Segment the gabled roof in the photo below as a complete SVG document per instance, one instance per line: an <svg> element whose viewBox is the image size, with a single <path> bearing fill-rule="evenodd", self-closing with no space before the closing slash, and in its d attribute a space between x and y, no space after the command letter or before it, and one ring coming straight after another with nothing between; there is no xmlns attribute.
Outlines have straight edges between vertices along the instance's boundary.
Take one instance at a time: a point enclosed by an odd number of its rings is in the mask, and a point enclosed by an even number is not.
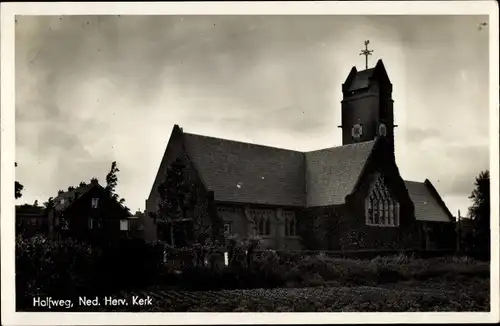
<svg viewBox="0 0 500 326"><path fill-rule="evenodd" d="M186 133L184 133L184 145L189 158L197 170L200 177L208 190L214 191L215 200L231 202L267 204L290 206L305 206L304 156L301 152L235 141Z"/></svg>
<svg viewBox="0 0 500 326"><path fill-rule="evenodd" d="M343 203L346 195L352 192L375 141L354 144L315 151L305 153L301 152L192 134L184 133L184 145L187 154L207 189L214 192L215 200L229 202L250 203L300 207L311 206L333 205Z"/></svg>
<svg viewBox="0 0 500 326"><path fill-rule="evenodd" d="M92 183L82 185L75 188L71 190L63 192L54 198L54 209L57 211L62 211L67 209L71 205L79 198L87 193L95 187L99 187L103 189L105 188L100 185L97 181L95 183L91 182ZM131 215L131 214L128 208L120 203L121 202L116 201L117 204ZM63 203L61 203L61 199L65 199Z"/></svg>
<svg viewBox="0 0 500 326"><path fill-rule="evenodd" d="M405 185L412 200L415 206L415 216L417 220L436 222L453 222L453 217L435 189L427 179L425 182L405 181Z"/></svg>
<svg viewBox="0 0 500 326"><path fill-rule="evenodd" d="M17 205L15 206L16 216L29 217L46 217L44 207L39 206L35 206L27 204L22 204L24 205Z"/></svg>
<svg viewBox="0 0 500 326"><path fill-rule="evenodd" d="M309 152L305 153L306 162L307 202L307 206L321 206L341 204L345 202L345 197L352 192L375 144L375 140L371 141L357 143Z"/></svg>
<svg viewBox="0 0 500 326"><path fill-rule="evenodd" d="M89 191L95 184L87 184L76 187L72 190L63 192L56 197L54 199L54 208L56 211L60 211L65 209L75 200ZM61 199L64 199L64 201L61 205Z"/></svg>
<svg viewBox="0 0 500 326"><path fill-rule="evenodd" d="M369 88L371 80L376 80L380 83L382 83L387 87L392 88L388 75L382 60L380 59L373 68L363 70L359 72L354 66L351 70L347 78L342 87L343 93L348 92L348 93L359 90Z"/></svg>

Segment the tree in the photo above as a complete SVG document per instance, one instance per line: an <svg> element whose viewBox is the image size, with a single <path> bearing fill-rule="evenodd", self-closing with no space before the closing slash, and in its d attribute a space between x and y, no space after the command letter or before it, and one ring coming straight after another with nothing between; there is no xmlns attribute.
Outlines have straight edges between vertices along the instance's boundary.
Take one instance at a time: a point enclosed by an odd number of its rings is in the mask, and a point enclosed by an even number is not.
<svg viewBox="0 0 500 326"><path fill-rule="evenodd" d="M117 174L120 170L117 168L117 164L114 160L111 165L111 167L110 171L107 175L106 177L106 181L107 185L106 185L105 189L110 192L110 193L115 200L119 201L120 204L122 204L126 201L123 198L119 199L119 196L115 193L115 189L117 185L118 181L118 177Z"/></svg>
<svg viewBox="0 0 500 326"><path fill-rule="evenodd" d="M469 209L469 216L474 222L472 239L474 248L481 253L489 255L490 245L490 175L488 170L484 171L481 171L479 175L475 180L475 188L469 197L472 201L472 205Z"/></svg>
<svg viewBox="0 0 500 326"><path fill-rule="evenodd" d="M160 196L160 201L155 219L162 229L167 223L170 234L171 243L174 244L174 225L183 225L182 231L185 237L188 237L187 232L194 231L198 233L203 233L207 230L202 230L202 225L203 221L194 217L192 213L198 199L196 188L186 172L186 166L181 159L177 159L168 167L164 181L159 185L157 189Z"/></svg>
<svg viewBox="0 0 500 326"><path fill-rule="evenodd" d="M24 186L17 181L15 181L15 199L21 198L22 196L22 191L24 188ZM15 167L17 167L17 162L15 162Z"/></svg>
<svg viewBox="0 0 500 326"><path fill-rule="evenodd" d="M46 211L50 211L54 206L54 198L52 197L50 197L47 202L44 202L43 205Z"/></svg>
<svg viewBox="0 0 500 326"><path fill-rule="evenodd" d="M179 159L176 159L167 169L164 181L158 186L158 190L161 200L158 210L157 218L161 221L169 221L183 219L185 218L191 202L195 201L196 198L193 196L192 187L186 177L184 171L186 167L184 163Z"/></svg>

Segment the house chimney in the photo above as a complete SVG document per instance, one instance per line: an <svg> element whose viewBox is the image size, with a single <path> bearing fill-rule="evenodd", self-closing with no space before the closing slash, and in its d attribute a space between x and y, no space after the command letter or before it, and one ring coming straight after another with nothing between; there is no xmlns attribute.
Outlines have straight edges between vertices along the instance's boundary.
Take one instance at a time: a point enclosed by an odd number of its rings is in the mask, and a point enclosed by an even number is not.
<svg viewBox="0 0 500 326"><path fill-rule="evenodd" d="M92 186L93 185L98 184L98 179L96 178L92 178L91 181Z"/></svg>
<svg viewBox="0 0 500 326"><path fill-rule="evenodd" d="M86 185L86 183L82 181L81 183L80 181L79 187L87 186Z"/></svg>
<svg viewBox="0 0 500 326"><path fill-rule="evenodd" d="M68 189L69 192L73 191L75 188L73 186L69 186Z"/></svg>
<svg viewBox="0 0 500 326"><path fill-rule="evenodd" d="M58 192L58 196L62 195L64 192L63 190L59 190Z"/></svg>

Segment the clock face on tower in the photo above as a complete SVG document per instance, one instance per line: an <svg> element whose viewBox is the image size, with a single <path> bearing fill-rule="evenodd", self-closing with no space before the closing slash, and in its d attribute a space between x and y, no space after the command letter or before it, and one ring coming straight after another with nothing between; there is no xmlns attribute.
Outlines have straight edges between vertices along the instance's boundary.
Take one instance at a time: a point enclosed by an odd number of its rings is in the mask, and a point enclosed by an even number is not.
<svg viewBox="0 0 500 326"><path fill-rule="evenodd" d="M357 124L352 127L352 135L353 139L357 140L361 138L362 134L362 126L361 124Z"/></svg>
<svg viewBox="0 0 500 326"><path fill-rule="evenodd" d="M385 124L383 123L382 122L379 126L379 135L382 136L386 136L387 132L387 128Z"/></svg>

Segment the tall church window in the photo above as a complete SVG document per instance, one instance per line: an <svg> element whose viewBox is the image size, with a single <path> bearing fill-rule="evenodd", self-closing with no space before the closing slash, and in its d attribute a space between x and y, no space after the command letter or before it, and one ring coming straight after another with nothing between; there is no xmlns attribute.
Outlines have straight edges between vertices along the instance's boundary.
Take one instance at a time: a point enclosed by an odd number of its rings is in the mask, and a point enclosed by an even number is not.
<svg viewBox="0 0 500 326"><path fill-rule="evenodd" d="M379 176L374 185L365 204L366 224L372 226L388 226L390 227L399 226L399 205L395 199L391 195L387 187L383 176Z"/></svg>
<svg viewBox="0 0 500 326"><path fill-rule="evenodd" d="M275 214L274 210L258 209L253 209L249 211L255 222L256 227L258 235L265 235L263 236L270 235L271 233L271 222L275 215Z"/></svg>
<svg viewBox="0 0 500 326"><path fill-rule="evenodd" d="M293 236L297 235L297 229L296 220L294 212L290 211L286 211L282 213L285 220L285 236Z"/></svg>

